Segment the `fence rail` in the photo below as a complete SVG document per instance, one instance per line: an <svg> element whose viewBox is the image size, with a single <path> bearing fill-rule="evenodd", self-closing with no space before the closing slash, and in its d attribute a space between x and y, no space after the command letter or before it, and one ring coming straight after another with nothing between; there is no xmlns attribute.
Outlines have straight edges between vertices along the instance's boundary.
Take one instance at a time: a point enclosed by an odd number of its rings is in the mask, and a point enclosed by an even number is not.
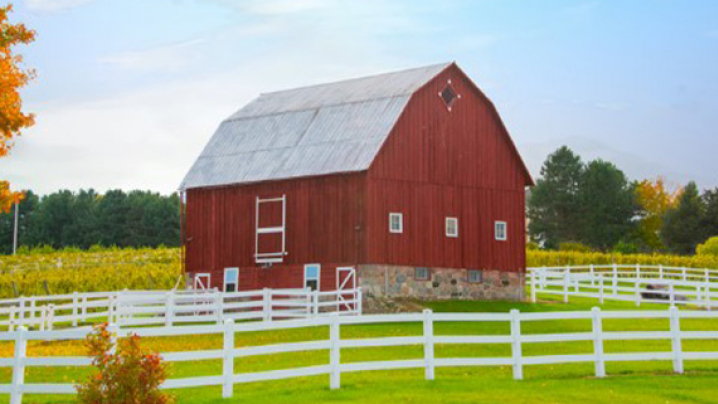
<svg viewBox="0 0 718 404"><path fill-rule="evenodd" d="M434 313L428 310L421 313L343 317L335 313L329 316L279 322L261 322L239 323L230 318L218 325L124 329L111 325L111 330L121 337L135 334L148 337L205 334L223 334L223 348L219 350L176 352L163 354L167 362L216 359L223 362L221 375L166 380L162 387L168 389L221 385L224 398L232 397L234 384L328 374L331 389L340 389L342 373L378 370L424 368L426 380L434 380L436 367L485 366L512 366L514 380L522 380L524 367L529 365L574 363L581 362L593 363L596 377L606 377L606 363L624 361L671 361L675 373L683 373L685 361L718 360L718 352L684 352L682 342L688 340L718 339L718 330L706 331L683 331L679 322L683 319L707 318L718 319L718 312L696 311L679 311L675 306L666 311L602 311L598 308L581 312L558 312L524 313L514 310L508 313ZM27 357L27 342L35 340L61 340L86 338L87 330L28 331L24 326L15 331L0 334L0 340L15 341L14 358L0 358L0 367L13 366L12 384L0 385L0 393L11 393L11 404L21 404L24 393L48 394L75 394L72 384L24 383L25 368L29 366L85 366L90 364L90 357ZM317 350L329 351L329 364L249 373L234 373L235 358L251 356ZM286 343L261 346L235 347L235 333L241 332L301 328L306 327L329 327L329 339L325 340ZM423 334L418 336L347 339L341 339L341 327L347 325L388 323L417 322L423 324ZM424 346L422 359L390 360L341 363L342 348L385 347ZM436 358L434 347L440 344L510 344L512 355L505 357ZM435 335L434 325L441 322L509 322L510 335ZM523 355L522 346L527 343L560 343L569 341L593 341L593 353L529 356ZM528 322L571 320L591 320L591 331L562 334L522 334L521 325ZM604 341L638 340L667 340L671 342L671 350L667 352L642 352L608 353L604 352ZM603 321L607 319L643 319L647 318L669 319L669 329L665 331L603 331Z"/></svg>
<svg viewBox="0 0 718 404"><path fill-rule="evenodd" d="M678 267L639 265L596 265L529 268L531 301L536 302L538 292L563 296L564 302L568 302L571 296L597 298L602 304L606 299L633 302L638 306L642 303L664 303L673 306L680 304L711 308L718 306L718 270Z"/></svg>
<svg viewBox="0 0 718 404"><path fill-rule="evenodd" d="M272 321L278 319L307 318L338 312L343 315L357 315L362 313L362 293L360 287L352 290L328 291L314 291L307 289L268 289L227 293L215 290L201 291L134 291L79 293L63 295L23 297L15 299L0 300L0 325L11 331L21 326L36 328L40 331L52 330L60 324L75 327L92 320L105 319L122 327L143 325L172 326L181 323L192 323L215 322L220 324L227 319Z"/></svg>

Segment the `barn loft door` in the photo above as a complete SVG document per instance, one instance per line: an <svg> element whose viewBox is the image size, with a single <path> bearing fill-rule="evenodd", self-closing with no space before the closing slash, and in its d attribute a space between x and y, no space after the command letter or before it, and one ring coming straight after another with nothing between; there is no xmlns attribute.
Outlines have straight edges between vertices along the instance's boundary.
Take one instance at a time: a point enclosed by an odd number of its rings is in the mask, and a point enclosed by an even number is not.
<svg viewBox="0 0 718 404"><path fill-rule="evenodd" d="M286 247L286 194L281 197L273 198L256 198L256 236L255 259L256 263L281 263L287 254Z"/></svg>

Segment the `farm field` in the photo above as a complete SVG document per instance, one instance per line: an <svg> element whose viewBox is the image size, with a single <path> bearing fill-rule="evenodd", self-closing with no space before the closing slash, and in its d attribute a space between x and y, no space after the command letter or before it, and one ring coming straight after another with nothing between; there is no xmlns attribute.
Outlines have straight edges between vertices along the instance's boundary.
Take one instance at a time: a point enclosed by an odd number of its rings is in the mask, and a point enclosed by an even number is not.
<svg viewBox="0 0 718 404"><path fill-rule="evenodd" d="M15 294L28 296L52 294L63 294L75 292L108 291L126 289L170 289L179 281L182 287L184 281L181 276L180 248L134 249L127 249L108 249L94 252L62 251L11 256L0 256L0 298L13 298ZM681 267L711 268L718 269L718 260L713 256L688 256L630 254L632 255L529 250L527 254L527 267L570 265L607 264L614 262L621 264L663 265Z"/></svg>
<svg viewBox="0 0 718 404"><path fill-rule="evenodd" d="M435 381L424 381L423 369L342 374L342 388L333 392L328 389L328 376L322 376L249 384L235 385L233 399L221 399L221 387L174 390L178 403L218 403L267 401L298 404L321 401L338 402L367 402L518 403L571 403L580 402L603 403L712 403L718 394L718 361L686 362L686 375L672 375L671 362L607 363L607 379L594 379L592 364L525 366L525 381L514 381L509 366L476 368L438 368ZM512 308L527 311L589 310L596 302L575 298L568 304L559 303L554 298L540 296L544 300L536 304L505 302L430 302L425 305L437 312L505 312ZM328 362L327 351L316 351L240 358L235 361L235 373L324 364ZM236 347L322 339L329 335L326 326L283 331L236 333ZM406 347L341 349L342 362L422 358L423 350L417 347ZM186 350L220 349L222 344L221 336L143 338L150 348L163 352ZM421 335L422 325L418 323L342 326L342 338ZM479 356L510 356L509 344L494 345L436 345L436 357ZM442 323L435 326L436 335L509 334L508 323ZM26 374L27 382L67 382L88 376L88 368L29 368ZM523 324L524 333L565 333L590 331L591 324L585 320L566 320ZM557 344L524 344L524 354L529 355L592 353L591 341ZM222 365L219 360L172 363L170 370L172 378L220 374ZM669 341L605 341L605 352L670 351ZM667 320L646 319L642 320L604 320L604 331L630 330L643 331L668 329ZM84 354L81 342L33 343L29 348L29 356ZM718 340L684 341L684 351L718 351ZM718 330L718 320L683 320L682 330ZM73 403L73 396L48 396L26 395L24 403ZM602 310L636 310L633 304L607 301ZM0 344L0 357L12 356L12 343ZM0 383L10 382L10 368L1 368ZM665 310L665 306L642 305L641 309Z"/></svg>

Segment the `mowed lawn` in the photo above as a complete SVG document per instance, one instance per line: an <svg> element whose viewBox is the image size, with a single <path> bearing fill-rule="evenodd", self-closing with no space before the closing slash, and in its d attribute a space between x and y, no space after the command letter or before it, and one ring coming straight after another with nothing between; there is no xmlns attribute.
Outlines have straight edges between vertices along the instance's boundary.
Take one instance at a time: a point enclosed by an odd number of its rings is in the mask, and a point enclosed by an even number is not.
<svg viewBox="0 0 718 404"><path fill-rule="evenodd" d="M435 381L425 381L423 369L344 373L340 390L329 391L329 375L235 385L233 399L221 399L221 387L192 388L172 391L179 403L259 403L370 402L385 403L422 402L457 403L642 403L718 403L718 361L687 361L685 375L673 375L670 361L607 363L607 379L594 379L592 363L578 364L525 366L524 371L525 380L515 381L509 366L488 367L437 368ZM589 310L597 302L572 298L569 304L560 303L550 296L538 304L506 302L433 302L425 305L438 312L505 312L513 308L525 311ZM328 363L328 352L315 351L240 358L235 361L235 372L250 372L324 364ZM267 332L237 333L236 347L324 339L328 338L327 327ZM343 349L341 353L342 363L380 360L423 358L423 346ZM191 350L221 349L222 341L219 334L187 337L147 338L142 340L148 347L163 352ZM422 325L418 323L342 326L342 338L422 335ZM487 357L510 356L509 344L485 344L481 345L436 345L436 357ZM436 335L481 335L509 333L509 323L436 323ZM87 368L34 368L27 369L25 381L67 383L87 377L91 370ZM590 320L565 320L522 323L522 333L565 333L590 331ZM588 353L593 351L592 341L523 344L524 355ZM175 378L221 374L221 360L174 363L170 365L170 377ZM66 355L83 355L84 349L81 342L37 342L29 346L29 356ZM605 341L605 352L630 352L671 351L670 341ZM637 331L668 330L668 321L654 319L628 320L604 320L604 331L632 330ZM683 330L718 330L718 320L681 320ZM25 395L24 403L74 403L74 396L51 396ZM683 342L684 351L718 351L718 340ZM602 310L635 310L634 304L606 302ZM12 356L12 344L0 344L0 357ZM11 369L1 368L0 383L10 383ZM667 310L664 305L644 305L640 309ZM0 402L9 401L9 396L0 396Z"/></svg>

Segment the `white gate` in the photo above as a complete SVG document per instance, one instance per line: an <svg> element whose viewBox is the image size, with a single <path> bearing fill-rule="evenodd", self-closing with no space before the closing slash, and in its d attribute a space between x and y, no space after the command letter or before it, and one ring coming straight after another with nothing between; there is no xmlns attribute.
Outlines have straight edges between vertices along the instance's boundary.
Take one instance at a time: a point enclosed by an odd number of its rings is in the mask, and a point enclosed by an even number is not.
<svg viewBox="0 0 718 404"><path fill-rule="evenodd" d="M336 297L337 301L337 311L353 311L357 309L356 276L355 268L351 267L338 267L336 277L336 289L337 293ZM340 293L345 291L347 293Z"/></svg>
<svg viewBox="0 0 718 404"><path fill-rule="evenodd" d="M208 290L211 284L210 282L211 280L209 273L198 273L194 275L193 285L193 289L198 290Z"/></svg>

